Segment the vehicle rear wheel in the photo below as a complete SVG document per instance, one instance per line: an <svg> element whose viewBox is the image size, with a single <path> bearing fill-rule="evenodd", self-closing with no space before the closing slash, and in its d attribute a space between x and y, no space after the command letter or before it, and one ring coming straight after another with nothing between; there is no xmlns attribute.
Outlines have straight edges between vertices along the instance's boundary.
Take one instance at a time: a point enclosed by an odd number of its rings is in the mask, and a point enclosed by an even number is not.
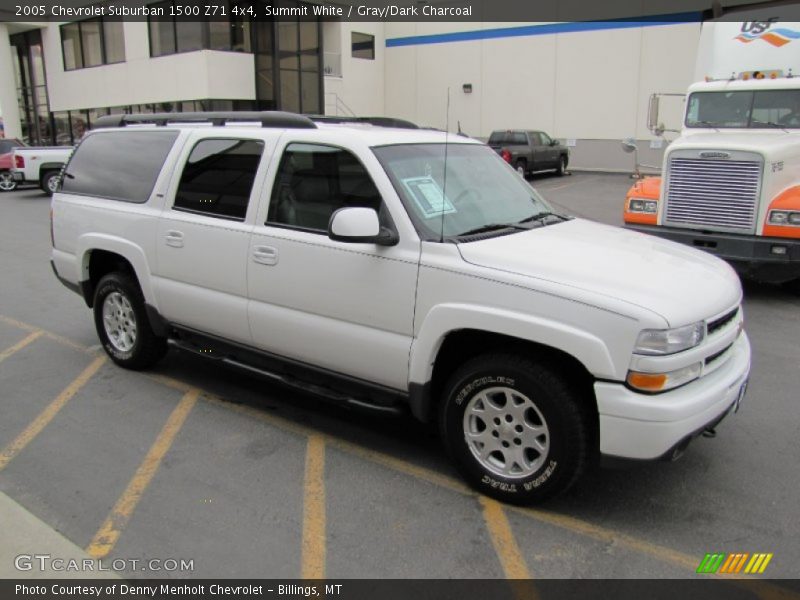
<svg viewBox="0 0 800 600"><path fill-rule="evenodd" d="M462 474L480 492L502 501L518 504L539 502L565 491L578 479L587 464L590 438L587 412L564 377L551 368L520 356L499 354L480 356L466 363L453 374L446 387L440 408L440 429L444 444Z"/></svg>
<svg viewBox="0 0 800 600"><path fill-rule="evenodd" d="M556 172L558 176L562 176L566 173L567 165L567 157L563 156L561 156L559 160L559 164Z"/></svg>
<svg viewBox="0 0 800 600"><path fill-rule="evenodd" d="M526 178L528 174L527 163L524 159L519 159L515 164L515 168L520 175L524 178Z"/></svg>
<svg viewBox="0 0 800 600"><path fill-rule="evenodd" d="M800 296L800 278L797 278L784 283L783 282L783 287L788 291L797 295Z"/></svg>
<svg viewBox="0 0 800 600"><path fill-rule="evenodd" d="M166 340L155 335L148 319L143 296L138 284L133 278L125 274L117 272L104 276L97 285L94 297L94 318L97 332L104 349L111 359L117 364L128 369L141 370L153 365L165 355L167 348Z"/></svg>
<svg viewBox="0 0 800 600"><path fill-rule="evenodd" d="M60 179L60 175L59 171L49 171L44 174L41 180L41 188L48 196L52 196L57 190Z"/></svg>
<svg viewBox="0 0 800 600"><path fill-rule="evenodd" d="M0 192L9 192L15 190L18 184L14 179L10 171L0 171Z"/></svg>

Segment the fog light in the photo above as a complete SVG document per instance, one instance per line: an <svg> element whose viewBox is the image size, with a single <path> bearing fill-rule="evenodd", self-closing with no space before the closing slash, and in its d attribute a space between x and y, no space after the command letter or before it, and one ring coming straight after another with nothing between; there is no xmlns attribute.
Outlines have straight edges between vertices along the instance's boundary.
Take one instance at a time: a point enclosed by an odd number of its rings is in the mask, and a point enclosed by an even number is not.
<svg viewBox="0 0 800 600"><path fill-rule="evenodd" d="M778 245L773 245L771 248L771 254L783 256L787 254L787 248L786 246Z"/></svg>

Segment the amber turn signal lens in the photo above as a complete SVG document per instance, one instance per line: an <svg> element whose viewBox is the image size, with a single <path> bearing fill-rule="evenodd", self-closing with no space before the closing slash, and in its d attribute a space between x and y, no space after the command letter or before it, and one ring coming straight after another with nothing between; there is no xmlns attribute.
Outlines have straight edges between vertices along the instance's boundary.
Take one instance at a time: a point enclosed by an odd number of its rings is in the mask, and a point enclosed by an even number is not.
<svg viewBox="0 0 800 600"><path fill-rule="evenodd" d="M630 371L628 375L627 380L628 384L633 387L645 391L660 391L666 382L667 378L667 374L650 374Z"/></svg>

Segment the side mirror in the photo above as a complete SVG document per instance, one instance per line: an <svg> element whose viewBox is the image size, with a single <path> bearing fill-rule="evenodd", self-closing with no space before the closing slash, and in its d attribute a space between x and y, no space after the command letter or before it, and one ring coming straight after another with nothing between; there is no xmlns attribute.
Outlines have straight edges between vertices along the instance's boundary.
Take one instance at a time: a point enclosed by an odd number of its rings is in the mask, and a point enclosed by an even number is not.
<svg viewBox="0 0 800 600"><path fill-rule="evenodd" d="M350 207L339 209L333 213L329 222L328 231L329 238L335 241L350 243L373 243L378 245L391 246L397 244L398 240L396 234L387 228L381 228L377 212L373 209L362 207Z"/></svg>
<svg viewBox="0 0 800 600"><path fill-rule="evenodd" d="M555 139L552 139L550 145L551 146L558 146L559 144L559 140Z"/></svg>
<svg viewBox="0 0 800 600"><path fill-rule="evenodd" d="M624 152L629 153L636 153L637 149L636 143L634 138L626 138L628 139L622 140L621 145Z"/></svg>

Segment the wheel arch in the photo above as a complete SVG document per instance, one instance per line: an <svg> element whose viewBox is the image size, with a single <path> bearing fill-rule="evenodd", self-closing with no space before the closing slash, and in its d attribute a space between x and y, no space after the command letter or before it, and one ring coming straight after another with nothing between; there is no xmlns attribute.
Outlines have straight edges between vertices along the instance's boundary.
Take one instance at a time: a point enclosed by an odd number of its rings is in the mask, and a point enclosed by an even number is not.
<svg viewBox="0 0 800 600"><path fill-rule="evenodd" d="M148 305L156 307L155 296L152 287L150 272L144 251L139 247L129 241L109 236L89 235L81 238L79 257L81 255L79 284L87 305L91 308L93 304L94 294L97 284L103 276L111 272L118 271L127 273L135 278Z"/></svg>

